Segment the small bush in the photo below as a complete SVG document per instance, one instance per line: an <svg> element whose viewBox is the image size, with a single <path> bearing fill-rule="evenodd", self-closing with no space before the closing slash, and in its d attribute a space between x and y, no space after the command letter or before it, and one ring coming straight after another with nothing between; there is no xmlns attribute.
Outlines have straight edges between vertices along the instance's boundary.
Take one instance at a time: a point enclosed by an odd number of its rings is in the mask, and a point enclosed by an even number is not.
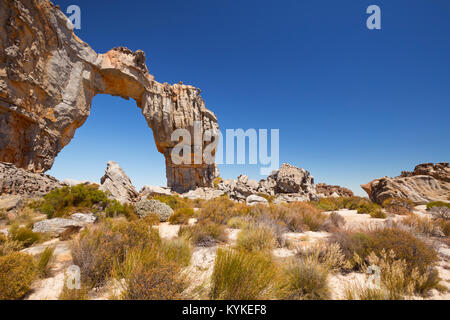
<svg viewBox="0 0 450 320"><path fill-rule="evenodd" d="M405 225L411 228L415 232L430 236L441 236L443 232L440 227L439 223L436 221L427 217L421 217L415 214L411 214L401 220L399 224Z"/></svg>
<svg viewBox="0 0 450 320"><path fill-rule="evenodd" d="M224 196L206 201L203 205L201 209L197 212L197 216L199 221L205 220L212 221L219 224L227 224L227 221L233 217L250 215L251 208L243 204L236 203L225 196Z"/></svg>
<svg viewBox="0 0 450 320"><path fill-rule="evenodd" d="M321 228L326 231L329 232L336 232L341 228L345 226L346 222L345 218L341 216L341 215L334 211L330 213L328 217L322 225Z"/></svg>
<svg viewBox="0 0 450 320"><path fill-rule="evenodd" d="M229 228L238 229L244 229L248 227L252 221L252 219L248 217L234 217L230 219L229 219L227 223L227 225Z"/></svg>
<svg viewBox="0 0 450 320"><path fill-rule="evenodd" d="M185 287L184 283L179 276L180 267L176 262L167 260L157 249L148 247L144 248L133 248L127 252L125 259L121 265L116 264L114 271L120 279L125 279L125 285L121 297L122 299L131 300L170 300L179 299Z"/></svg>
<svg viewBox="0 0 450 320"><path fill-rule="evenodd" d="M36 265L36 272L39 277L44 277L48 275L49 273L49 263L52 257L54 252L54 248L48 247L39 255L38 261Z"/></svg>
<svg viewBox="0 0 450 320"><path fill-rule="evenodd" d="M210 221L201 221L195 225L189 226L181 226L179 232L179 236L183 237L190 240L193 245L207 247L215 245L218 242L226 242L227 238L224 226Z"/></svg>
<svg viewBox="0 0 450 320"><path fill-rule="evenodd" d="M314 259L308 258L290 264L284 271L284 276L281 282L281 296L283 299L294 300L325 300L330 298L330 291L327 284L328 270Z"/></svg>
<svg viewBox="0 0 450 320"><path fill-rule="evenodd" d="M106 194L103 191L99 190L97 185L87 185L82 184L71 187L64 187L55 189L46 195L44 197L42 202L39 206L40 211L47 215L48 218L59 217L69 215L77 211L89 210L90 211L95 211L95 205L104 208L109 201Z"/></svg>
<svg viewBox="0 0 450 320"><path fill-rule="evenodd" d="M371 218L382 219L384 219L388 216L380 209L379 210L375 210L370 212L369 215L370 213Z"/></svg>
<svg viewBox="0 0 450 320"><path fill-rule="evenodd" d="M380 288L376 288L368 287L367 285L359 283L349 283L344 289L344 299L347 300L388 300L389 296L388 292Z"/></svg>
<svg viewBox="0 0 450 320"><path fill-rule="evenodd" d="M213 184L214 188L216 188L217 189L219 185L219 184L223 182L223 179L220 177L216 177L215 179L214 177Z"/></svg>
<svg viewBox="0 0 450 320"><path fill-rule="evenodd" d="M247 300L266 299L272 296L274 288L273 284L276 274L276 270L269 256L254 252L252 253L230 249L223 249L218 249L213 272L211 279L212 284L211 288L210 297L213 299L238 300Z"/></svg>
<svg viewBox="0 0 450 320"><path fill-rule="evenodd" d="M427 208L428 210L434 207L446 207L450 209L450 203L446 203L441 201L432 201L434 202L430 202L427 204Z"/></svg>
<svg viewBox="0 0 450 320"><path fill-rule="evenodd" d="M188 224L189 220L189 219L193 218L194 214L194 210L191 208L180 208L175 210L173 214L170 216L168 220L170 224Z"/></svg>
<svg viewBox="0 0 450 320"><path fill-rule="evenodd" d="M38 233L33 232L30 228L26 227L20 227L16 224L15 224L10 227L9 232L9 236L11 240L19 242L24 246L22 247L28 247L35 243L40 242L41 238L40 234Z"/></svg>
<svg viewBox="0 0 450 320"><path fill-rule="evenodd" d="M146 198L149 200L156 200L166 204L172 208L174 210L184 208L194 208L196 204L197 203L193 200L186 198L181 197L177 195L151 195Z"/></svg>
<svg viewBox="0 0 450 320"><path fill-rule="evenodd" d="M78 240L73 243L72 254L74 264L80 267L83 280L86 286L95 287L104 283L111 275L112 268L114 264L123 262L127 251L137 248L138 249L146 247L152 248L160 245L159 232L144 221L140 220L131 222L107 222L101 225L92 227L83 232Z"/></svg>
<svg viewBox="0 0 450 320"><path fill-rule="evenodd" d="M22 298L30 289L30 287L35 275L35 270L33 258L27 254L16 252L0 257L0 300L14 300Z"/></svg>
<svg viewBox="0 0 450 320"><path fill-rule="evenodd" d="M191 245L186 239L182 238L178 238L174 239L168 240L163 240L161 244L161 251L163 255L168 261L172 261L176 263L181 266L188 266L190 263L193 251Z"/></svg>
<svg viewBox="0 0 450 320"><path fill-rule="evenodd" d="M309 259L321 264L326 270L334 272L340 270L347 269L351 267L346 260L344 255L340 247L337 243L333 243L329 244L324 242L319 242L311 246L303 249L298 249L296 255L302 260Z"/></svg>
<svg viewBox="0 0 450 320"><path fill-rule="evenodd" d="M250 225L249 227L244 229L239 232L236 245L238 249L242 249L248 251L269 251L273 249L276 245L275 235L271 229L263 225Z"/></svg>
<svg viewBox="0 0 450 320"><path fill-rule="evenodd" d="M109 200L108 204L105 210L105 213L107 217L116 217L122 215L126 217L126 218L130 220L134 220L138 219L133 206L129 204L121 204L119 201L115 200Z"/></svg>
<svg viewBox="0 0 450 320"><path fill-rule="evenodd" d="M382 205L386 210L388 212L392 214L401 215L407 215L411 213L414 207L414 203L411 201L407 199L399 198L389 198L384 201Z"/></svg>
<svg viewBox="0 0 450 320"><path fill-rule="evenodd" d="M381 206L378 205L378 204L370 202L358 206L357 213L364 214L369 214L371 217L376 218L385 218L386 216L382 211Z"/></svg>

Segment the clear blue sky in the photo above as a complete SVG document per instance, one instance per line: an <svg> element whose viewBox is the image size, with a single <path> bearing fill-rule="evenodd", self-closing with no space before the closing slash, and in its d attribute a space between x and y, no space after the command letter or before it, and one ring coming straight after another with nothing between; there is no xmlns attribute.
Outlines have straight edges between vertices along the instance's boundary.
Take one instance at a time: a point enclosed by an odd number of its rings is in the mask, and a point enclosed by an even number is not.
<svg viewBox="0 0 450 320"><path fill-rule="evenodd" d="M82 28L75 33L101 54L116 46L126 46L133 50L141 49L146 52L148 68L158 82L176 83L180 81L200 88L207 107L217 114L221 128L280 128L280 160L309 170L316 181L345 186L362 195L359 185L382 176L396 176L403 170L412 170L417 163L450 161L450 0L401 0L377 1L354 0L226 1L198 0L144 1L137 0L117 1L56 1L64 12L70 4L80 5L82 13ZM96 181L102 176L108 160L115 160L124 168L138 189L143 185L166 185L164 159L155 148L152 133L134 102L103 95L94 98L90 117L56 159L54 166L48 173L60 178L86 179ZM221 177L234 178L243 173L260 180L259 166L220 165ZM367 30L365 9L372 4L380 5L382 14L382 30Z"/></svg>

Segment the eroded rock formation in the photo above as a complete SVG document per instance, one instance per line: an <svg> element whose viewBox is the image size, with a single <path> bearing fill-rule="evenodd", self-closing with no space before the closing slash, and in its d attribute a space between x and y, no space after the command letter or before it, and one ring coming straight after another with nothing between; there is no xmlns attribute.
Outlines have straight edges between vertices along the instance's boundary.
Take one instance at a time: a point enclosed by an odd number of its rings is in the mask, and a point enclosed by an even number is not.
<svg viewBox="0 0 450 320"><path fill-rule="evenodd" d="M202 136L207 129L218 129L217 117L206 108L199 89L192 86L179 84L172 85L157 83L147 69L144 52L139 50L135 52L123 47L115 48L104 54L98 54L87 44L74 35L73 27L65 15L48 0L0 0L0 161L8 162L32 172L44 172L52 167L55 157L72 139L76 131L86 120L90 113L91 101L96 94L109 94L135 100L153 133L158 151L165 156L168 186L178 191L183 191L197 187L210 186L217 173L215 164L173 164L170 152L177 143L171 140L171 133L178 128L185 128L193 135L195 121L199 121ZM210 142L201 141L203 149Z"/></svg>
<svg viewBox="0 0 450 320"><path fill-rule="evenodd" d="M435 164L430 163L417 165L413 172L403 172L400 176L393 178L386 177L375 180L367 184L361 186L367 193L371 200L380 204L387 199L392 198L405 198L410 200L417 204L425 204L431 201L445 201L449 199L450 195L450 167L448 162Z"/></svg>
<svg viewBox="0 0 450 320"><path fill-rule="evenodd" d="M18 168L11 164L0 162L0 195L16 195L39 196L44 195L56 188L62 187L62 184L54 177L41 173L31 173L21 168Z"/></svg>
<svg viewBox="0 0 450 320"><path fill-rule="evenodd" d="M316 186L316 190L320 197L352 197L354 196L353 192L349 189L344 187L333 185L328 185L324 183L318 183Z"/></svg>
<svg viewBox="0 0 450 320"><path fill-rule="evenodd" d="M130 203L134 201L139 195L135 189L129 177L124 171L116 162L112 161L108 161L104 176L100 180L101 185L100 185L99 189L105 192L112 198L122 203Z"/></svg>

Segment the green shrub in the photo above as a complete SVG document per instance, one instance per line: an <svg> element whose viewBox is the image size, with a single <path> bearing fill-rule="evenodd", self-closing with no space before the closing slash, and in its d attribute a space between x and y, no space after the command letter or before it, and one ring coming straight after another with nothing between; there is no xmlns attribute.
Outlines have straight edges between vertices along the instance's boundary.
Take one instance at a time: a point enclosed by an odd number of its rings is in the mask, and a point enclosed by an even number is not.
<svg viewBox="0 0 450 320"><path fill-rule="evenodd" d="M188 224L189 220L189 219L193 218L194 214L194 210L191 208L180 208L175 210L173 214L170 216L168 220L170 224Z"/></svg>
<svg viewBox="0 0 450 320"><path fill-rule="evenodd" d="M216 177L215 179L214 177L213 184L214 188L216 188L217 189L219 185L219 184L223 182L223 179L220 177Z"/></svg>
<svg viewBox="0 0 450 320"><path fill-rule="evenodd" d="M39 277L44 277L48 275L49 273L49 263L52 257L54 252L54 248L48 247L39 255L38 261L36 265L36 272Z"/></svg>
<svg viewBox="0 0 450 320"><path fill-rule="evenodd" d="M97 185L87 185L82 184L69 187L68 186L56 189L45 195L42 202L39 207L40 211L47 215L48 218L66 216L64 215L69 215L77 211L89 210L95 211L94 205L105 207L109 201L106 194L103 191L99 190Z"/></svg>
<svg viewBox="0 0 450 320"><path fill-rule="evenodd" d="M379 210L375 210L370 212L369 215L370 213L371 218L384 219L388 216L380 209Z"/></svg>
<svg viewBox="0 0 450 320"><path fill-rule="evenodd" d="M184 208L194 208L195 206L195 201L194 201L190 199L181 197L177 195L150 195L146 198L149 200L156 200L166 204L172 208L174 210Z"/></svg>
<svg viewBox="0 0 450 320"><path fill-rule="evenodd" d="M364 214L369 214L371 217L376 218L380 218L378 217L384 218L386 217L384 213L382 211L382 207L377 204L372 202L368 202L359 206L357 209L357 213Z"/></svg>
<svg viewBox="0 0 450 320"><path fill-rule="evenodd" d="M22 298L30 289L30 287L35 275L35 270L33 258L30 255L23 253L16 252L0 257L0 300L14 300Z"/></svg>
<svg viewBox="0 0 450 320"><path fill-rule="evenodd" d="M195 225L189 226L181 226L178 235L187 239L190 240L193 245L207 247L215 245L218 242L227 242L227 235L224 226L210 221L201 221Z"/></svg>
<svg viewBox="0 0 450 320"><path fill-rule="evenodd" d="M20 227L16 224L14 224L10 227L9 232L9 236L11 240L19 242L24 246L22 247L28 247L35 243L40 241L41 237L39 233L37 233L33 232L30 228L26 227Z"/></svg>
<svg viewBox="0 0 450 320"><path fill-rule="evenodd" d="M242 249L248 251L263 251L272 250L276 245L275 235L271 229L263 225L252 225L244 229L239 232L236 245L238 249Z"/></svg>
<svg viewBox="0 0 450 320"><path fill-rule="evenodd" d="M284 271L280 290L282 299L295 300L325 300L330 298L330 291L327 284L328 270L316 260L307 258L290 264Z"/></svg>
<svg viewBox="0 0 450 320"><path fill-rule="evenodd" d="M232 217L234 218L230 218L227 222L227 226L230 228L237 229L243 229L248 227L252 220L248 217Z"/></svg>
<svg viewBox="0 0 450 320"><path fill-rule="evenodd" d="M429 202L427 205L427 209L430 209L434 207L446 207L450 209L450 203L446 203L441 201L432 201L434 202Z"/></svg>
<svg viewBox="0 0 450 320"><path fill-rule="evenodd" d="M119 201L115 200L109 200L106 208L105 211L107 217L116 217L122 215L126 217L127 219L132 220L137 220L138 218L136 214L133 206L129 204L121 204Z"/></svg>
<svg viewBox="0 0 450 320"><path fill-rule="evenodd" d="M177 238L169 240L163 240L161 244L161 251L163 255L168 261L172 261L182 266L188 266L190 263L193 251L191 244L187 240L183 238Z"/></svg>
<svg viewBox="0 0 450 320"><path fill-rule="evenodd" d="M218 249L213 272L211 279L212 284L211 288L210 297L213 299L238 300L246 300L267 299L272 297L274 288L274 281L276 274L276 269L271 260L270 256L255 252L238 251L231 249L223 249Z"/></svg>

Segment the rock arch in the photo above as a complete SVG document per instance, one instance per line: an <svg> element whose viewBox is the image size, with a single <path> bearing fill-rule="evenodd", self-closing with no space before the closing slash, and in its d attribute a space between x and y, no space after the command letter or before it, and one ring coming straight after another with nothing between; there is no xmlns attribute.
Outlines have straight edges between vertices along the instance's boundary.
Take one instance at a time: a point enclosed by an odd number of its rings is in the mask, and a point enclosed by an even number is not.
<svg viewBox="0 0 450 320"><path fill-rule="evenodd" d="M172 163L170 153L175 144L169 137L176 128L184 128L193 133L195 121L201 121L202 130L219 129L215 114L206 108L199 89L192 86L180 84L171 85L158 83L147 69L144 52L139 50L135 52L123 47L115 48L104 54L98 54L87 44L74 35L72 26L64 14L48 0L24 0L18 1L0 0L0 108L0 161L8 162L32 172L44 172L52 167L55 157L72 139L76 130L83 124L89 115L92 99L97 94L108 94L135 100L153 133L158 151L165 156L167 185L178 192L201 186L211 186L217 171L216 164L176 165Z"/></svg>

